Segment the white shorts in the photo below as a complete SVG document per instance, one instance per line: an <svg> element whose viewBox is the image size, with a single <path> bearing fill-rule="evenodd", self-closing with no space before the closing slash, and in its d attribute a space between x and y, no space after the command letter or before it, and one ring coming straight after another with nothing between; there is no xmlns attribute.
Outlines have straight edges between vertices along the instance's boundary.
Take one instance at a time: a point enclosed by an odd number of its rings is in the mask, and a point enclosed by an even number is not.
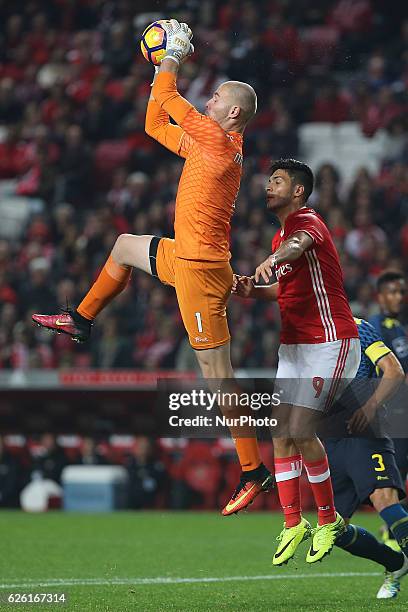
<svg viewBox="0 0 408 612"><path fill-rule="evenodd" d="M344 390L356 374L360 363L361 353L360 342L358 338L347 339L315 344L282 344L279 349L279 358L275 389L281 392L281 399L282 403L305 407L321 411L328 410L332 403Z"/></svg>

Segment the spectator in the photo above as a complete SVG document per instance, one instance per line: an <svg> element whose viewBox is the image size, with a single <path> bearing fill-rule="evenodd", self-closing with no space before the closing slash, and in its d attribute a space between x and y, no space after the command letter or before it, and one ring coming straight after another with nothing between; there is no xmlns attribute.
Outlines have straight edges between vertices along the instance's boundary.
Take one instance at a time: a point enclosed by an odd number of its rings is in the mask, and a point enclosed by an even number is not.
<svg viewBox="0 0 408 612"><path fill-rule="evenodd" d="M34 257L29 264L29 277L24 291L20 293L20 298L25 308L30 309L37 309L39 308L43 310L49 308L51 303L56 306L54 294L50 285L50 264L46 257Z"/></svg>
<svg viewBox="0 0 408 612"><path fill-rule="evenodd" d="M373 223L369 211L361 209L356 212L354 219L355 228L349 232L345 240L345 248L348 253L357 259L361 260L370 261L375 253L376 248L380 246L386 242L386 236L384 231Z"/></svg>
<svg viewBox="0 0 408 612"><path fill-rule="evenodd" d="M298 150L298 140L297 131L294 129L290 115L286 112L282 112L277 118L270 134L270 142L269 153L271 158L279 159L286 156L294 158L297 158Z"/></svg>
<svg viewBox="0 0 408 612"><path fill-rule="evenodd" d="M76 205L86 202L89 196L90 180L92 169L91 153L89 147L83 140L83 135L81 127L77 125L72 125L67 128L65 135L65 141L63 145L60 160L58 167L57 188L56 199L59 201L66 201Z"/></svg>
<svg viewBox="0 0 408 612"><path fill-rule="evenodd" d="M80 455L78 459L78 463L82 465L106 465L107 461L104 455L99 452L95 440L91 437L84 437L82 440L80 450Z"/></svg>
<svg viewBox="0 0 408 612"><path fill-rule="evenodd" d="M20 466L17 460L10 452L6 450L4 443L4 439L0 434L0 507L4 508L17 507L21 484L20 480L21 476L20 470Z"/></svg>
<svg viewBox="0 0 408 612"><path fill-rule="evenodd" d="M17 128L13 125L8 125L4 142L0 142L0 180L13 178L19 175L23 170L25 146L19 141L19 136Z"/></svg>
<svg viewBox="0 0 408 612"><path fill-rule="evenodd" d="M127 458L125 465L128 472L129 480L129 506L134 509L150 508L154 506L163 487L166 482L167 476L164 465L157 457L157 451L152 440L145 437L137 437L132 452Z"/></svg>
<svg viewBox="0 0 408 612"><path fill-rule="evenodd" d="M130 339L118 333L118 321L115 317L107 316L102 320L102 334L95 343L93 348L94 354L94 364L106 369L119 367L126 368L132 366L132 347Z"/></svg>
<svg viewBox="0 0 408 612"><path fill-rule="evenodd" d="M60 483L61 473L63 469L67 464L67 459L63 450L57 443L55 435L51 433L46 433L41 436L40 446L32 460L31 471L31 479L50 479L57 483Z"/></svg>
<svg viewBox="0 0 408 612"><path fill-rule="evenodd" d="M123 22L119 22L111 29L106 46L104 59L107 65L111 68L113 77L126 77L132 64L134 56L133 41L133 37L131 32Z"/></svg>
<svg viewBox="0 0 408 612"><path fill-rule="evenodd" d="M86 103L82 121L82 127L87 139L92 143L94 143L113 137L114 124L111 120L113 109L112 104L102 95L92 95Z"/></svg>
<svg viewBox="0 0 408 612"><path fill-rule="evenodd" d="M22 104L16 99L15 90L15 84L11 78L7 77L0 80L0 124L15 124L22 119L23 109Z"/></svg>
<svg viewBox="0 0 408 612"><path fill-rule="evenodd" d="M311 120L317 122L321 122L340 123L348 120L350 115L350 106L347 98L340 91L337 84L329 82L319 88L312 112Z"/></svg>
<svg viewBox="0 0 408 612"><path fill-rule="evenodd" d="M407 108L405 108L395 100L391 90L389 86L382 86L375 95L368 107L365 114L362 119L362 128L364 133L368 136L373 136L378 129L390 127L392 121L399 117L402 117Z"/></svg>

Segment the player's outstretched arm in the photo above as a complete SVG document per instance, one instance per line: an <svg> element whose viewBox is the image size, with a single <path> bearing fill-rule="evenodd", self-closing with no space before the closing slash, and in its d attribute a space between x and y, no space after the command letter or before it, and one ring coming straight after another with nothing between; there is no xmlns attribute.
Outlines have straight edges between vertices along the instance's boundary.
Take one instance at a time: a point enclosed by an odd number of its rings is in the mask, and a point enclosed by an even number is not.
<svg viewBox="0 0 408 612"><path fill-rule="evenodd" d="M381 371L383 375L378 386L373 394L365 404L355 412L347 424L349 433L357 434L363 432L375 416L376 412L386 401L392 397L404 380L404 372L399 362L394 353L390 351L375 364Z"/></svg>
<svg viewBox="0 0 408 612"><path fill-rule="evenodd" d="M176 81L180 65L194 49L191 44L192 33L187 24L181 24L173 19L167 24L162 24L167 33L167 38L166 55L161 63L157 74L154 79L151 98L152 96L162 109L175 120L179 126L182 122L186 115L193 107L188 101L181 96L177 90Z"/></svg>
<svg viewBox="0 0 408 612"><path fill-rule="evenodd" d="M152 85L152 91L149 100L146 114L145 129L146 133L171 151L183 157L186 157L189 145L189 139L185 137L185 133L181 127L171 124L169 120L169 114L166 109L162 99L162 88L155 87L155 83L163 64L164 64L163 72L167 72L171 75L177 75L179 64L183 59L183 55L184 51L179 49L180 44L185 44L191 54L193 48L190 42L192 35L190 28L185 24L180 24L175 20L171 20L169 24L164 26L167 32L168 39L167 54L160 67L155 69L155 73ZM175 43L173 38L179 30L179 35ZM185 100L189 110L192 106Z"/></svg>
<svg viewBox="0 0 408 612"><path fill-rule="evenodd" d="M239 297L257 299L265 301L276 301L278 293L278 282L268 286L255 286L253 281L254 277L243 276L234 274L233 277L233 283L231 293Z"/></svg>
<svg viewBox="0 0 408 612"><path fill-rule="evenodd" d="M168 114L164 109L163 110L151 94L148 104L146 113L145 128L146 133L161 144L174 153L182 157L186 157L186 144L185 133L181 127L170 123Z"/></svg>
<svg viewBox="0 0 408 612"><path fill-rule="evenodd" d="M187 115L194 107L177 91L176 80L179 68L179 64L169 58L165 57L162 61L157 75L154 81L152 91L152 95L163 110L171 116L178 125L182 125Z"/></svg>
<svg viewBox="0 0 408 612"><path fill-rule="evenodd" d="M295 233L282 243L278 249L261 264L256 268L255 275L255 280L257 284L261 277L267 284L272 276L274 267L283 263L295 261L312 245L313 241L312 237L306 232L299 231Z"/></svg>

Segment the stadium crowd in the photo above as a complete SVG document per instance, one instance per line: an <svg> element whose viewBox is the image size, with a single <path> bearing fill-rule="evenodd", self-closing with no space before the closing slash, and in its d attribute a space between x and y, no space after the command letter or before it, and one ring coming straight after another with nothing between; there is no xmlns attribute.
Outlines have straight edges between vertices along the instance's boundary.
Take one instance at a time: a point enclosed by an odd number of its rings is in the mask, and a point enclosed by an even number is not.
<svg viewBox="0 0 408 612"><path fill-rule="evenodd" d="M90 345L77 346L65 335L54 336L31 325L31 312L51 313L67 303L77 305L102 266L118 234L125 232L173 236L174 201L182 163L144 134L144 116L153 71L139 52L137 36L148 22L160 16L163 3L119 1L94 0L0 1L2 28L0 42L0 213L4 221L0 230L0 368L31 368L80 367L195 368L194 356L188 346L173 291L145 275L135 273L128 289L98 318ZM328 163L319 168L311 204L323 215L331 229L342 258L346 287L355 315L368 316L374 310L374 280L382 270L391 267L407 270L408 252L408 20L403 19L403 2L390 9L383 0L336 1L264 0L255 3L240 0L168 1L166 11L193 27L196 52L183 69L179 85L188 99L202 110L208 97L223 79L237 79L251 83L259 94L259 112L246 132L243 180L233 221L231 248L234 270L250 274L267 255L276 226L266 211L264 190L270 158L298 156L298 126L306 122L358 121L367 137L384 128L391 134L395 145L376 176L361 167L350 185L344 182L338 168ZM276 306L233 299L229 311L234 367L275 367L279 324ZM4 222L8 214L26 206L26 214L12 226Z"/></svg>

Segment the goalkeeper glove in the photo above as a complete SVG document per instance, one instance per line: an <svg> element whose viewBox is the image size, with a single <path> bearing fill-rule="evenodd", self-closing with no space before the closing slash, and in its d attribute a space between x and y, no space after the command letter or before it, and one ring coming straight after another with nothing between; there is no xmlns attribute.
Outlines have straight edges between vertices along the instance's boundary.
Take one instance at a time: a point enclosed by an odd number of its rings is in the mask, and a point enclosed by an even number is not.
<svg viewBox="0 0 408 612"><path fill-rule="evenodd" d="M192 32L188 25L185 23L180 24L176 19L170 19L172 20L166 21L162 24L167 34L167 41L165 58L173 59L178 64L182 63L186 58L194 52L194 47L191 43L192 36Z"/></svg>

